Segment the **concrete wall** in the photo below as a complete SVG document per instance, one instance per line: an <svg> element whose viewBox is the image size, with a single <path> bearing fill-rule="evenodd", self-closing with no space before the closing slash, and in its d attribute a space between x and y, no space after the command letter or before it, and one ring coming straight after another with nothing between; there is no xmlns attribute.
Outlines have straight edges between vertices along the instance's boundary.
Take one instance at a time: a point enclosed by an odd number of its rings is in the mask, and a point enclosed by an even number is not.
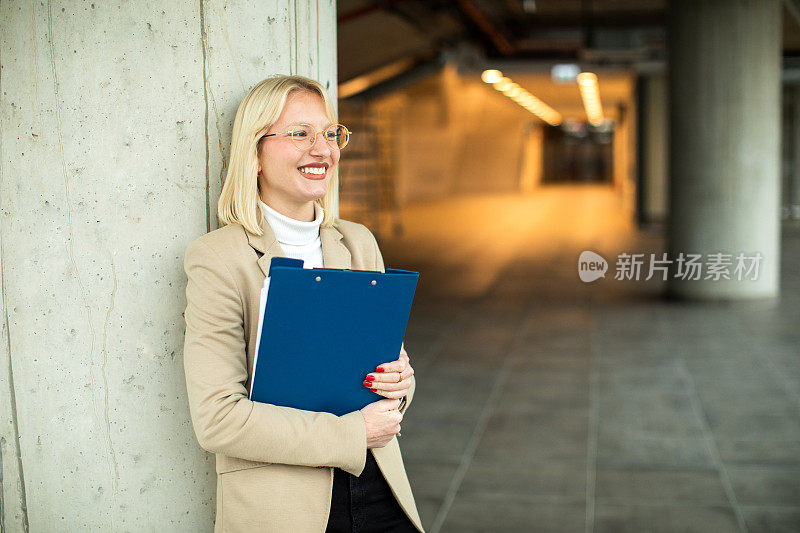
<svg viewBox="0 0 800 533"><path fill-rule="evenodd" d="M469 78L458 75L449 64L440 74L384 97L373 104L375 113L397 113L401 125L398 136L398 162L395 174L398 199L401 203L430 200L457 195L519 191L528 126L532 123L542 123L535 116L475 77Z"/></svg>
<svg viewBox="0 0 800 533"><path fill-rule="evenodd" d="M182 365L184 291L183 254L188 242L217 225L215 213L236 105L249 87L271 73L299 73L318 78L336 92L335 0L287 0L266 3L164 2L142 0L129 2L0 2L0 264L2 268L2 337L0 344L0 451L2 455L2 520L5 531L211 531L215 480L213 459L198 447L189 421Z"/></svg>

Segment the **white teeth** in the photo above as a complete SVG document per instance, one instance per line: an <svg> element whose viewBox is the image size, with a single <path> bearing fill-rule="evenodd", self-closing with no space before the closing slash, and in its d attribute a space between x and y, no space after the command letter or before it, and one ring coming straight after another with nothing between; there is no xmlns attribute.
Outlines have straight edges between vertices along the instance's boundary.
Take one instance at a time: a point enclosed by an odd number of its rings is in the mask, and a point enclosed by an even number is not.
<svg viewBox="0 0 800 533"><path fill-rule="evenodd" d="M301 172L320 175L324 174L326 170L324 167L302 167L298 169L301 171Z"/></svg>

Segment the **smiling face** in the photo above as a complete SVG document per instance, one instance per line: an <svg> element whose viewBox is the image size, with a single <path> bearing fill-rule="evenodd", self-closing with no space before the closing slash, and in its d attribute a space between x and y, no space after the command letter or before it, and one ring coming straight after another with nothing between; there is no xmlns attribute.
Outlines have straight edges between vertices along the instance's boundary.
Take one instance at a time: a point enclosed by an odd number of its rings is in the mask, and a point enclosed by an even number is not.
<svg viewBox="0 0 800 533"><path fill-rule="evenodd" d="M298 220L313 221L315 215L313 202L326 194L334 170L339 160L340 152L326 142L322 133L331 123L321 97L309 91L293 91L288 96L282 113L267 133L285 133L293 126L303 123L312 125L319 133L313 146L307 150L298 149L289 136L278 135L260 140L258 157L259 167L259 188L262 201L280 213Z"/></svg>

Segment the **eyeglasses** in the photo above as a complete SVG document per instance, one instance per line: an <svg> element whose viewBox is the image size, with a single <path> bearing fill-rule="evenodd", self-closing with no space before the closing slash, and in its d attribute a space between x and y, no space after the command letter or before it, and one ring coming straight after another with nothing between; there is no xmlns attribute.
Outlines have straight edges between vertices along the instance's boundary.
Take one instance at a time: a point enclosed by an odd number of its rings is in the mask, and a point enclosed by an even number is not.
<svg viewBox="0 0 800 533"><path fill-rule="evenodd" d="M317 131L312 125L303 123L297 125L291 126L289 130L283 133L277 133L267 134L262 137L279 136L289 136L297 148L301 150L307 150L314 146L316 142L317 134L322 133L327 143L333 148L339 150L343 149L348 143L351 132L344 126L340 124L333 124L323 131Z"/></svg>

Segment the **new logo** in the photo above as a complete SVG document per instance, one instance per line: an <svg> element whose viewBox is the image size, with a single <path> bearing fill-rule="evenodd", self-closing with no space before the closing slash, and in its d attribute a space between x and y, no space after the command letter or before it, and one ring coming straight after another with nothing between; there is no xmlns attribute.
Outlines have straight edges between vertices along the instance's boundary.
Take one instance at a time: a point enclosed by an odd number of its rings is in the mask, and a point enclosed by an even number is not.
<svg viewBox="0 0 800 533"><path fill-rule="evenodd" d="M586 250L580 254L578 262L578 273L581 281L588 283L604 277L608 269L608 262L601 256L595 252Z"/></svg>

